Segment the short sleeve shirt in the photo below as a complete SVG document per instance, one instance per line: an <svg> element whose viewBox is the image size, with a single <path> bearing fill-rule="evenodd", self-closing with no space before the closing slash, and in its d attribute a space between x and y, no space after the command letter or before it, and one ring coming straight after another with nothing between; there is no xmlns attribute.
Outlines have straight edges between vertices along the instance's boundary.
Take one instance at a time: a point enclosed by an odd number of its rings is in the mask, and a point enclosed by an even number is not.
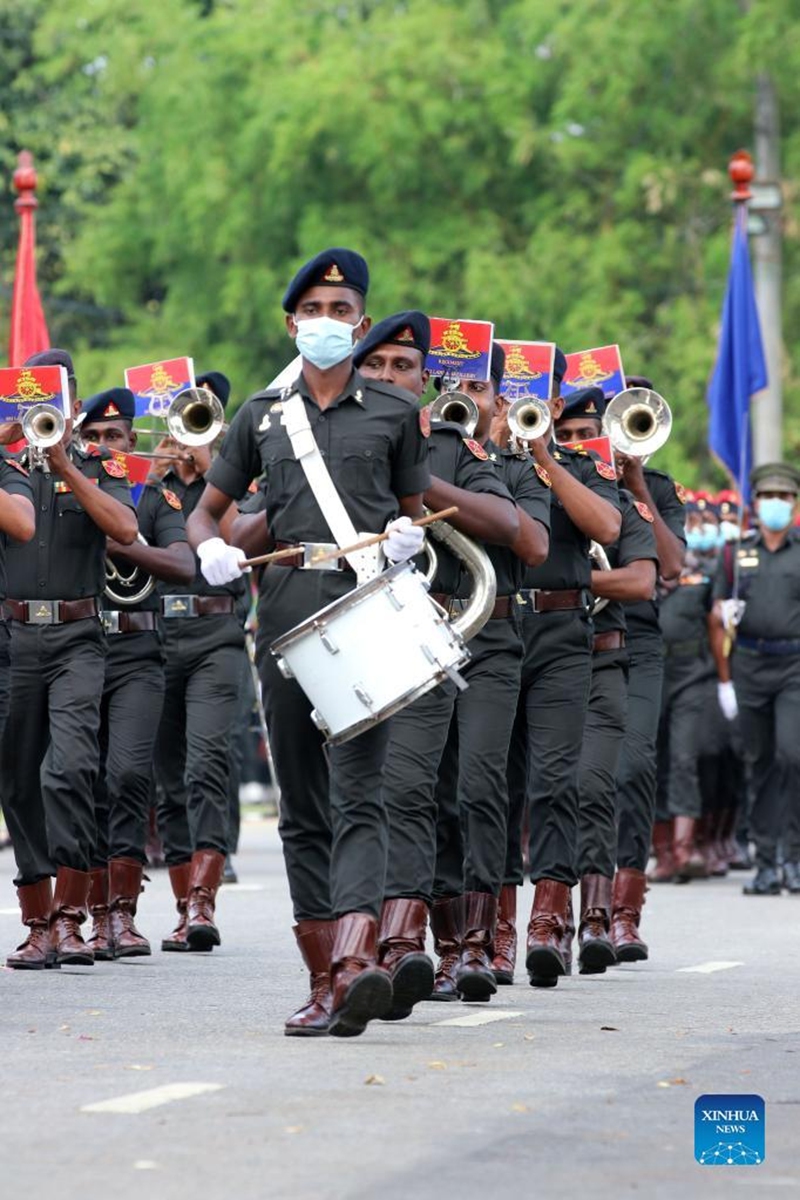
<svg viewBox="0 0 800 1200"><path fill-rule="evenodd" d="M628 490L619 488L619 502L621 513L621 530L619 540L612 546L604 548L612 569L623 568L638 560L649 560L657 562L657 553L652 521L648 510L636 502ZM594 615L595 632L626 631L625 607L621 602L611 601Z"/></svg>
<svg viewBox="0 0 800 1200"><path fill-rule="evenodd" d="M195 554L195 579L191 584L169 583L162 580L157 586L158 595L242 596L247 588L243 577L222 586L212 586L205 580L200 569L199 560ZM187 484L183 482L176 472L171 470L164 476L162 498L165 492L179 501L184 522L188 520L204 491L206 479L200 478L196 479Z"/></svg>
<svg viewBox="0 0 800 1200"><path fill-rule="evenodd" d="M660 516L673 534L685 545L685 502L683 488L666 473L650 468L644 468L644 475L648 490ZM651 601L627 604L625 608L629 634L633 636L649 636L661 639L658 598L654 595Z"/></svg>
<svg viewBox="0 0 800 1200"><path fill-rule="evenodd" d="M181 502L173 491L166 487L148 486L143 487L137 508L137 516L140 534L150 546L165 548L175 543L187 541L184 516ZM155 589L149 596L136 604L118 604L106 595L103 606L107 609L127 612L142 611L158 611L158 594ZM120 562L117 567L123 575L129 574L133 570L128 564ZM142 579L141 573L137 573L137 579Z"/></svg>
<svg viewBox="0 0 800 1200"><path fill-rule="evenodd" d="M17 495L22 496L33 503L33 494L27 472L21 465L7 455L4 451L0 451L0 488L9 495ZM0 537L0 599L4 598L7 592L6 575L6 549L8 542L7 535L3 534Z"/></svg>

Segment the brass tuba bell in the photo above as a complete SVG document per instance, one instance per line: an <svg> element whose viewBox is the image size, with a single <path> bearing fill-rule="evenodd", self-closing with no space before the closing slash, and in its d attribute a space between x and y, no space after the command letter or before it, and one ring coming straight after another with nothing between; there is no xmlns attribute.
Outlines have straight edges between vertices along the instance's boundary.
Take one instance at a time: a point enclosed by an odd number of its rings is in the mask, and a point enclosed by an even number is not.
<svg viewBox="0 0 800 1200"><path fill-rule="evenodd" d="M224 427L224 409L216 395L207 388L193 387L180 392L172 401L166 415L168 433L176 442L188 446L203 446L212 443Z"/></svg>
<svg viewBox="0 0 800 1200"><path fill-rule="evenodd" d="M533 395L520 397L510 405L506 417L512 438L519 449L523 449L525 444L548 434L552 421L550 410L545 401Z"/></svg>
<svg viewBox="0 0 800 1200"><path fill-rule="evenodd" d="M669 439L673 419L668 403L656 392L648 388L634 387L622 391L613 397L606 407L602 425L604 434L609 437L615 452L644 460L661 447Z"/></svg>
<svg viewBox="0 0 800 1200"><path fill-rule="evenodd" d="M156 585L155 577L147 573L140 567L134 566L128 575L107 555L105 561L105 581L104 593L113 602L121 606L135 605L147 598L153 591ZM140 531L137 535L138 542L143 545L149 545Z"/></svg>

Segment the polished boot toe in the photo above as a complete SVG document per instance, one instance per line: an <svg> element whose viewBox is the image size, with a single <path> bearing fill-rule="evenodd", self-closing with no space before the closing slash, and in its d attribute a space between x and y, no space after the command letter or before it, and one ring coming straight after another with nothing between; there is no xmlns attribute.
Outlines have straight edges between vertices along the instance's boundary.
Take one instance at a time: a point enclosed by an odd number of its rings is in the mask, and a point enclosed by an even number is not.
<svg viewBox="0 0 800 1200"><path fill-rule="evenodd" d="M578 933L579 953L579 971L581 975L602 974L618 960L610 937L612 890L612 878L598 874L587 874L581 878L581 913Z"/></svg>
<svg viewBox="0 0 800 1200"><path fill-rule="evenodd" d="M27 938L6 958L6 967L17 970L41 970L57 965L55 949L51 938L50 919L52 904L52 890L51 881L48 877L35 884L20 886L17 891L23 925L28 929Z"/></svg>
<svg viewBox="0 0 800 1200"><path fill-rule="evenodd" d="M392 1007L383 1019L391 1022L408 1018L416 1004L428 998L434 986L434 972L432 960L425 954L425 937L428 920L428 907L424 899L401 897L388 899L383 904L379 929L379 963L391 977L393 996Z"/></svg>
<svg viewBox="0 0 800 1200"><path fill-rule="evenodd" d="M369 1021L385 1017L392 1007L392 984L388 972L377 965L377 920L366 913L356 912L343 915L338 921L331 962L332 1014L328 1032L335 1037L353 1037L363 1033Z"/></svg>
<svg viewBox="0 0 800 1200"><path fill-rule="evenodd" d="M616 874L613 884L610 938L616 954L617 962L632 962L648 960L649 950L639 934L639 929L646 888L646 877L643 871L633 868L621 868Z"/></svg>
<svg viewBox="0 0 800 1200"><path fill-rule="evenodd" d="M496 984L491 965L491 957L497 919L498 900L491 893L471 892L464 896L464 930L461 952L456 970L456 988L462 1000L467 1001L486 1002L496 991Z"/></svg>
<svg viewBox="0 0 800 1200"><path fill-rule="evenodd" d="M109 937L115 958L150 956L151 950L149 942L137 929L134 920L137 911L138 897L142 889L143 865L134 859L115 858L109 861L109 907L108 911Z"/></svg>
<svg viewBox="0 0 800 1200"><path fill-rule="evenodd" d="M433 988L429 1000L448 1002L457 1000L456 973L460 957L464 917L464 896L439 899L432 904L430 915L431 930L434 938L434 947L438 957Z"/></svg>
<svg viewBox="0 0 800 1200"><path fill-rule="evenodd" d="M94 962L93 954L84 941L79 928L86 919L91 881L90 873L63 867L58 867L50 924L50 931L58 965L80 965L91 966Z"/></svg>
<svg viewBox="0 0 800 1200"><path fill-rule="evenodd" d="M781 894L781 880L777 869L773 867L761 867L757 872L752 881L743 887L743 894L750 896L776 896Z"/></svg>
<svg viewBox="0 0 800 1200"><path fill-rule="evenodd" d="M221 882L225 856L220 852L210 849L199 849L192 855L187 900L187 942L189 951L209 951L222 943L215 919L215 899Z"/></svg>
<svg viewBox="0 0 800 1200"><path fill-rule="evenodd" d="M517 946L516 911L517 889L516 885L504 885L499 898L497 920L491 965L497 985L508 986L513 985L516 962Z"/></svg>
<svg viewBox="0 0 800 1200"><path fill-rule="evenodd" d="M335 921L302 920L296 925L294 931L298 946L310 976L310 995L305 1004L286 1020L284 1030L285 1036L314 1037L327 1035L331 1010L330 966L335 934Z"/></svg>
<svg viewBox="0 0 800 1200"><path fill-rule="evenodd" d="M570 898L570 887L566 884L551 880L541 880L536 883L533 904L527 934L526 968L528 972L530 985L534 987L551 987L556 985L559 977L566 974L566 965L563 953L564 940L567 932L567 915Z"/></svg>

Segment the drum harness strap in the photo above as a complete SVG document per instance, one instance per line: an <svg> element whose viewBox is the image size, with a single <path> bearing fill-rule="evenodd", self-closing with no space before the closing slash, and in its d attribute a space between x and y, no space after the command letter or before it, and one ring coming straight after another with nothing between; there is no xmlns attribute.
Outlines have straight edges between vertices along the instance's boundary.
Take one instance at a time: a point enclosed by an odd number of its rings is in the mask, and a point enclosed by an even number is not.
<svg viewBox="0 0 800 1200"><path fill-rule="evenodd" d="M301 395L297 391L283 398L283 420L295 456L302 467L311 490L339 547L350 545L359 540L359 535L355 529L333 481L313 434ZM380 545L346 555L347 561L356 573L357 583L361 584L375 577L382 570L383 556Z"/></svg>

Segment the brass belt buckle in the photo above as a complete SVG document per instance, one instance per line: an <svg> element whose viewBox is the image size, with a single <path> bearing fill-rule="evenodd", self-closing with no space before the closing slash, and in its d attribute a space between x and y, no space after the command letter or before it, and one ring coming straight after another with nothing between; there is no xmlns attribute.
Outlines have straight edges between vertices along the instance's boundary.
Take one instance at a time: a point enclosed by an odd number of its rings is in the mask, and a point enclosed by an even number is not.
<svg viewBox="0 0 800 1200"><path fill-rule="evenodd" d="M337 558L331 558L318 562L313 561L318 556L331 554L339 548L335 544L321 543L305 543L302 553L302 570L339 570Z"/></svg>
<svg viewBox="0 0 800 1200"><path fill-rule="evenodd" d="M100 614L100 618L106 635L118 634L121 632L120 627L120 612L116 610L103 610Z"/></svg>
<svg viewBox="0 0 800 1200"><path fill-rule="evenodd" d="M197 616L196 597L191 595L162 596L162 613L164 617L172 619Z"/></svg>
<svg viewBox="0 0 800 1200"><path fill-rule="evenodd" d="M31 623L52 625L61 623L60 612L60 602L51 600L40 600L38 601L26 601L26 622Z"/></svg>

